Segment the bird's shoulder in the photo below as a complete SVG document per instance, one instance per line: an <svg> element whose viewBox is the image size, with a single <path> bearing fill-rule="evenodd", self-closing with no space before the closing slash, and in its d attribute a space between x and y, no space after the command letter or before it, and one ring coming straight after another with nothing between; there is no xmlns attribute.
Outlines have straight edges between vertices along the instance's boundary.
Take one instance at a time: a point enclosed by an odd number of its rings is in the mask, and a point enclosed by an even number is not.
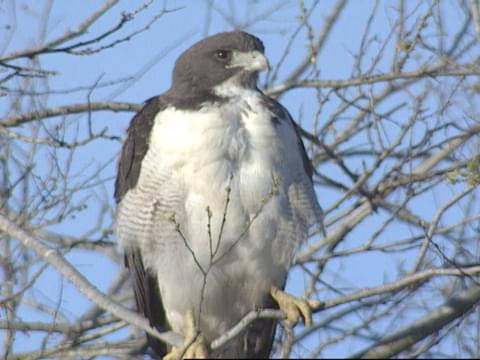
<svg viewBox="0 0 480 360"><path fill-rule="evenodd" d="M131 121L127 130L127 137L123 144L117 166L117 175L115 185L115 199L118 204L128 191L136 186L140 173L141 167L141 163L148 150L151 131L153 127L155 119L158 113L168 107L168 103L163 96L155 96L145 101L143 108L139 112L135 114Z"/></svg>
<svg viewBox="0 0 480 360"><path fill-rule="evenodd" d="M295 134L297 142L297 147L299 152L302 159L304 170L310 179L312 179L314 170L312 163L307 153L303 142L300 134L301 128L293 118L287 109L279 102L275 99L268 96L262 93L262 101L265 107L267 107L269 111L272 115L272 122L275 124L279 124L283 122L289 123L293 127Z"/></svg>

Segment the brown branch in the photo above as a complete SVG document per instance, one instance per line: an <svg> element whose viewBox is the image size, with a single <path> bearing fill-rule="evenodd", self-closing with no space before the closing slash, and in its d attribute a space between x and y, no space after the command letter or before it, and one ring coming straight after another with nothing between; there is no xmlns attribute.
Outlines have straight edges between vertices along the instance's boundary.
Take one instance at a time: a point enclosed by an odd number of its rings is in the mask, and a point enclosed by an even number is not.
<svg viewBox="0 0 480 360"><path fill-rule="evenodd" d="M15 59L23 57L33 57L39 54L55 47L59 45L75 38L85 33L90 27L94 23L103 15L110 9L117 4L119 0L107 0L99 9L94 12L79 25L78 29L72 31L68 31L54 40L48 42L35 47L14 52L6 55L0 58L0 63L6 62Z"/></svg>
<svg viewBox="0 0 480 360"><path fill-rule="evenodd" d="M142 317L118 303L113 301L101 292L92 284L79 272L56 250L48 247L41 242L30 235L3 215L0 213L0 231L9 236L21 242L27 248L34 251L35 253L49 263L66 279L71 283L83 294L90 300L96 304L101 308L109 312L128 323L141 329L169 344L176 346L181 346L183 342L180 335L170 331L160 333L157 329L153 328L146 319Z"/></svg>
<svg viewBox="0 0 480 360"><path fill-rule="evenodd" d="M312 64L312 56L316 55L322 48L329 36L331 35L333 26L338 20L341 13L345 7L346 3L346 0L337 0L336 4L335 4L331 13L327 16L323 22L323 27L320 32L317 40L303 60L297 66L290 74L286 79L285 83L289 83L293 82L299 78ZM277 94L281 92L281 91L274 93Z"/></svg>
<svg viewBox="0 0 480 360"><path fill-rule="evenodd" d="M478 0L471 0L471 11L474 22L474 25L477 37L478 42L480 43L480 14Z"/></svg>
<svg viewBox="0 0 480 360"><path fill-rule="evenodd" d="M440 331L444 326L465 315L480 303L480 287L475 286L447 301L441 306L410 325L387 337L378 343L363 351L353 355L352 358L390 358L409 348L427 337Z"/></svg>
<svg viewBox="0 0 480 360"><path fill-rule="evenodd" d="M278 85L268 88L265 92L269 95L276 95L295 88L332 88L337 89L349 87L366 85L383 82L388 82L398 80L419 79L425 77L429 77L433 78L440 77L452 77L475 76L480 75L480 68L473 64L471 65L465 65L465 68L457 70L447 70L442 67L432 68L420 68L419 70L408 72L380 74L367 76L345 80L303 80L287 81Z"/></svg>
<svg viewBox="0 0 480 360"><path fill-rule="evenodd" d="M37 110L7 117L0 120L0 126L9 127L21 125L31 121L38 120L51 117L60 116L96 111L131 112L136 112L143 108L141 104L118 102L93 102L89 103L82 103Z"/></svg>
<svg viewBox="0 0 480 360"><path fill-rule="evenodd" d="M342 296L329 300L324 301L312 300L308 300L313 312L319 312L337 306L352 302L366 299L370 297L384 294L397 292L409 286L415 285L437 276L453 276L476 275L480 274L480 266L472 266L472 267L460 269L456 268L434 269L427 270L410 276L407 276L397 281L379 286L374 288L368 288L360 290L351 294ZM257 319L267 318L272 319L285 319L286 315L280 310L265 309L252 311L243 317L237 324L211 343L211 348L216 349L221 347L244 330L247 326Z"/></svg>
<svg viewBox="0 0 480 360"><path fill-rule="evenodd" d="M81 359L94 358L100 356L105 356L109 358L122 359L132 359L136 349L140 350L145 347L145 341L140 339L134 340L122 340L118 342L108 342L96 344L88 344L88 346L77 347L70 344L63 346L59 346L49 349L42 349L35 351L15 354L8 358L10 360L25 360L50 358L73 359Z"/></svg>
<svg viewBox="0 0 480 360"><path fill-rule="evenodd" d="M324 246L328 246L327 253L331 252L348 233L358 224L374 211L371 205L372 200L375 204L377 199L365 199L359 206L350 213L342 223L337 226L334 230L329 232L327 238L312 244L296 256L295 263L300 264L310 261L313 254ZM480 125L471 128L464 135L450 139L437 153L426 159L411 171L412 176L417 176L426 173L432 169L447 156L464 144L472 137L476 135L480 132ZM398 185L398 180L388 180L378 186L377 194L379 194L379 201L386 198Z"/></svg>

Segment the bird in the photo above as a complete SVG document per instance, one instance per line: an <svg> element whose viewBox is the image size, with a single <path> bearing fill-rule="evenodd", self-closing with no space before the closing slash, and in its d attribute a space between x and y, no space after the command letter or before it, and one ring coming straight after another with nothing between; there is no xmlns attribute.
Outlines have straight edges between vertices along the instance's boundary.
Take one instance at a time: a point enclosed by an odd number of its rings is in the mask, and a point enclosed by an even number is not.
<svg viewBox="0 0 480 360"><path fill-rule="evenodd" d="M263 93L258 86L259 73L270 69L262 40L249 33L237 30L218 33L200 40L180 55L174 66L170 88L162 94L149 99L131 121L119 157L114 195L117 204L116 233L132 282L138 312L149 319L151 325L162 331L171 330L185 337L186 357L241 358L268 358L271 354L275 335L276 319L257 319L223 346L212 350L210 343L227 332L251 311L266 308L283 310L292 325L303 318L307 325L312 322L309 302L284 292L288 272L293 262L296 250L322 223L323 214L315 193L312 177L314 170L301 138L299 128L287 110L279 102ZM147 334L149 345L157 357L176 358L182 355L181 349L170 346Z"/></svg>

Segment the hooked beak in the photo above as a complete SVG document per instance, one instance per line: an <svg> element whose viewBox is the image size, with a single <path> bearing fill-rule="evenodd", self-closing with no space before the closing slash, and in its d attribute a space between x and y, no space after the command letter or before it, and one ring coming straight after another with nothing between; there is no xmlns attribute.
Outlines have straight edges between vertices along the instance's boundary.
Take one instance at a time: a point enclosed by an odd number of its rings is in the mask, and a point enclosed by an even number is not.
<svg viewBox="0 0 480 360"><path fill-rule="evenodd" d="M250 72L263 71L268 71L270 68L268 61L264 54L260 52L255 50L255 51L246 52L234 51L230 63L226 68L233 68L240 67Z"/></svg>

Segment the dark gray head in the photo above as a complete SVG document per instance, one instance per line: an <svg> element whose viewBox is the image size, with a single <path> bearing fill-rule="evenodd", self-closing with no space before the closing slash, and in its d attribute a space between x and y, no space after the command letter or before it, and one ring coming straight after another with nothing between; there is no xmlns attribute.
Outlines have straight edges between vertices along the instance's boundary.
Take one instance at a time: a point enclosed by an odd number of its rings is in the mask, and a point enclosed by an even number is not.
<svg viewBox="0 0 480 360"><path fill-rule="evenodd" d="M171 88L165 95L169 98L178 102L182 97L183 101L213 97L212 89L217 86L234 77L241 86L256 88L256 83L259 71L268 70L268 63L264 55L264 47L261 41L253 35L239 31L220 33L206 38L196 43L182 54L177 60L174 69Z"/></svg>

